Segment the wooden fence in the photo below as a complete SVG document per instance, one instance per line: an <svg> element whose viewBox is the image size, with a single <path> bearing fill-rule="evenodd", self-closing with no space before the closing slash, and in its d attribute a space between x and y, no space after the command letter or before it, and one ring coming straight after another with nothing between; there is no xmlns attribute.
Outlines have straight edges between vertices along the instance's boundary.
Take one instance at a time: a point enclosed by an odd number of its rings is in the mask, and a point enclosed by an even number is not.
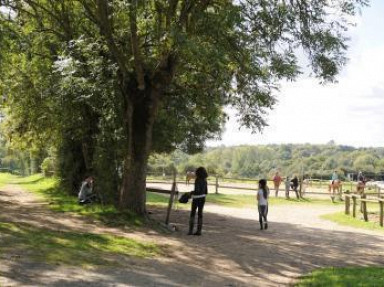
<svg viewBox="0 0 384 287"><path fill-rule="evenodd" d="M368 222L369 221L367 203L377 203L379 206L379 220L380 226L384 227L383 226L383 220L384 214L383 212L384 198L378 197L366 198L366 195L358 196L360 195L345 195L345 214L348 215L351 213L351 204L352 206L352 217L356 217L358 203L360 203L360 210L363 214L364 221Z"/></svg>
<svg viewBox="0 0 384 287"><path fill-rule="evenodd" d="M257 184L258 180L253 179L231 178L227 178L221 177L215 176L217 177L210 177L208 180L208 186L214 187L215 193L218 194L220 189L247 190L248 191L257 189ZM305 184L303 184L301 189L303 194L308 193L306 194L321 195L328 194L328 189L329 181L326 181L318 179L307 179ZM173 179L168 176L165 176L164 179L159 180L158 178L154 179L147 179L147 183L160 184L169 184L173 182ZM367 185L367 194L376 195L380 197L382 193L381 188L375 184L371 186ZM356 188L356 182L343 182L343 191L355 192ZM180 177L176 177L176 184L184 184L187 182L184 180L180 180ZM285 185L284 180L280 186L279 191L285 191ZM272 180L269 180L269 185L272 192L273 189ZM238 183L239 185L233 185ZM242 186L240 184L244 185Z"/></svg>

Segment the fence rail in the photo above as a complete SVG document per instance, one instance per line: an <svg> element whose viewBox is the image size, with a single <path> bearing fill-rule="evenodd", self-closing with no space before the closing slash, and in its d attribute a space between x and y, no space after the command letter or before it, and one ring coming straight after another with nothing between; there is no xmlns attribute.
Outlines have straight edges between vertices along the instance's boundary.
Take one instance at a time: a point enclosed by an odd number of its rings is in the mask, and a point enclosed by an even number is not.
<svg viewBox="0 0 384 287"><path fill-rule="evenodd" d="M360 210L363 214L364 221L368 222L369 221L367 203L378 203L379 205L379 223L381 227L383 227L384 217L384 198L380 197L370 198L366 198L367 194L365 194L361 196L357 195L345 195L345 214L348 215L350 214L351 204L351 198L352 200L352 215L355 219L356 215L356 211L358 203L360 202Z"/></svg>

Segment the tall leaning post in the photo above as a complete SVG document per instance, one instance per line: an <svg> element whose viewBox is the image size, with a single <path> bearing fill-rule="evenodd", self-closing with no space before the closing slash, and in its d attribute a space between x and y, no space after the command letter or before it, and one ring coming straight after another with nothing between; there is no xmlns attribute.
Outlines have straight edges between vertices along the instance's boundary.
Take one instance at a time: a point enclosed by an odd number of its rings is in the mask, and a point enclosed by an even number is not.
<svg viewBox="0 0 384 287"><path fill-rule="evenodd" d="M352 195L353 204L353 208L352 213L353 217L356 217L356 204L357 206L356 200L356 196L354 195Z"/></svg>
<svg viewBox="0 0 384 287"><path fill-rule="evenodd" d="M171 189L169 201L168 206L166 218L165 223L167 225L169 224L169 220L171 211L173 205L174 199L176 192L176 170L174 170L173 179L172 187Z"/></svg>
<svg viewBox="0 0 384 287"><path fill-rule="evenodd" d="M380 211L380 226L383 227L383 219L384 215L383 208L383 203L384 205L383 199L379 199Z"/></svg>

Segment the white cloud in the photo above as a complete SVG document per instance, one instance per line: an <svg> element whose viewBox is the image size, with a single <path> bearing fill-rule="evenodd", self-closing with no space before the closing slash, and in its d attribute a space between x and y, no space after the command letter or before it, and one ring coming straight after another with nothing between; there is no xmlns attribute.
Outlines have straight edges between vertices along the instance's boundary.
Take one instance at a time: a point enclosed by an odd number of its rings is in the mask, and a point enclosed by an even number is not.
<svg viewBox="0 0 384 287"><path fill-rule="evenodd" d="M240 131L233 114L226 127L226 131L223 135L223 140L219 142L210 142L209 145L265 144L270 143L325 143L331 140L335 140L339 144L358 146L384 146L384 84L384 33L378 29L384 26L384 0L371 0L371 7L363 9L363 14L356 19L358 25L349 32L351 38L349 54L350 60L340 75L338 84L319 85L317 80L304 77L293 83L284 83L278 96L279 101L274 110L269 113L268 119L269 127L265 128L263 134L253 134L244 128Z"/></svg>
<svg viewBox="0 0 384 287"><path fill-rule="evenodd" d="M224 144L228 145L270 143L325 143L333 139L336 143L357 146L384 146L384 115L380 112L384 110L384 56L384 45L367 50L352 58L338 84L319 85L317 79L302 78L296 82L283 84L278 97L279 101L274 110L268 116L270 126L265 128L263 134L252 135L250 131L246 129L239 130L233 112L221 142L210 142L209 145Z"/></svg>

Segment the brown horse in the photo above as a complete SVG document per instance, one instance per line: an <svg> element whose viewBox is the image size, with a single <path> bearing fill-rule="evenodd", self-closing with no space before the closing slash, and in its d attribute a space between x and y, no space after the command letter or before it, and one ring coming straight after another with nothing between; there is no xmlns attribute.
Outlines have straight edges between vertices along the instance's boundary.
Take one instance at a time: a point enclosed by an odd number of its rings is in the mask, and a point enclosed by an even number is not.
<svg viewBox="0 0 384 287"><path fill-rule="evenodd" d="M365 185L366 185L364 180L362 181L358 181L356 186L356 190L357 194L361 195L364 194Z"/></svg>
<svg viewBox="0 0 384 287"><path fill-rule="evenodd" d="M339 197L341 201L342 199L342 182L339 180L335 180L329 184L329 193L331 194L331 198L333 202L337 194ZM331 192L332 190L332 194Z"/></svg>
<svg viewBox="0 0 384 287"><path fill-rule="evenodd" d="M195 172L191 171L187 171L186 174L186 185L189 185L189 183L191 179L195 179L196 177L196 176Z"/></svg>

